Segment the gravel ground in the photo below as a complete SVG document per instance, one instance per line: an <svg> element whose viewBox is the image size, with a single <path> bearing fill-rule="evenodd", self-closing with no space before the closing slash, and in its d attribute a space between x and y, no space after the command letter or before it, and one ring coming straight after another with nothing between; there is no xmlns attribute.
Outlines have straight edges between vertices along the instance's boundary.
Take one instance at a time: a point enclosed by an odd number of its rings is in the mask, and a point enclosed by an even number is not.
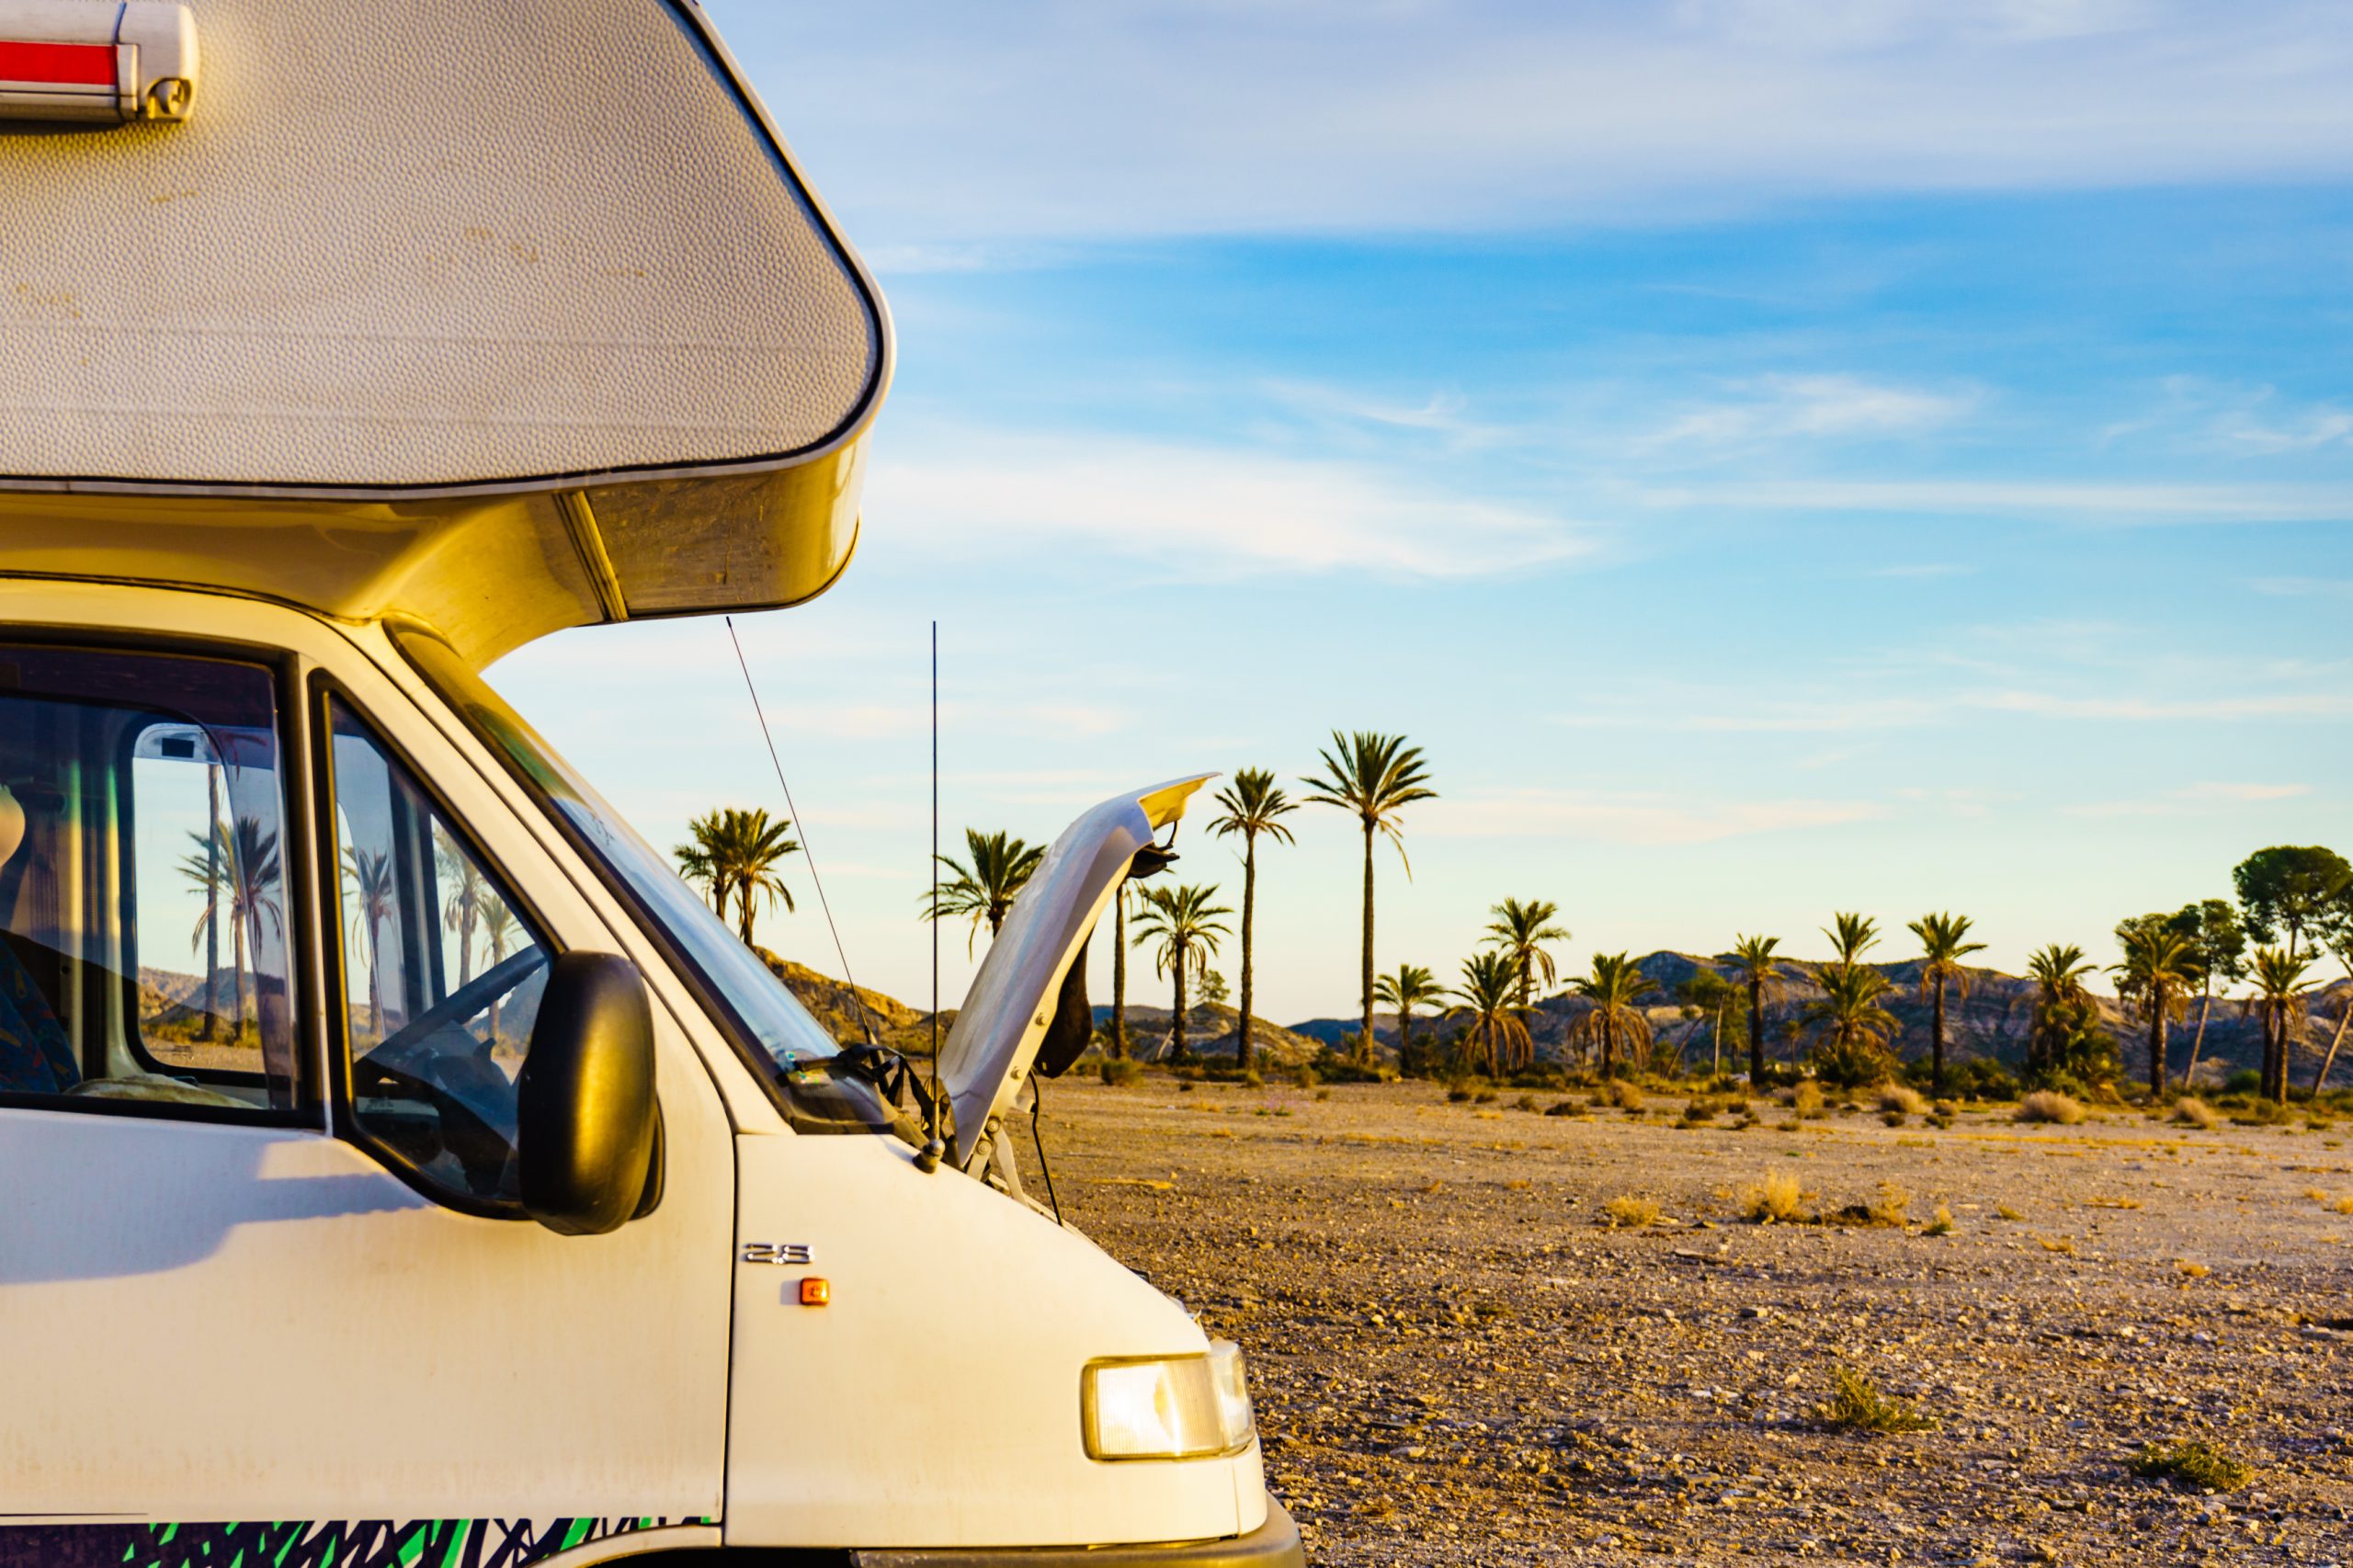
<svg viewBox="0 0 2353 1568"><path fill-rule="evenodd" d="M1069 1219L1247 1348L1270 1476L1321 1564L1676 1561L2353 1563L2353 1218L2352 1156L2339 1130L2176 1129L2122 1111L2071 1128L2016 1126L2005 1108L1966 1113L1948 1131L1840 1113L1790 1128L1773 1107L1762 1125L1680 1128L1664 1114L1544 1117L1509 1104L1450 1104L1429 1084L1301 1089L1179 1085L1158 1075L1121 1089L1070 1079L1050 1090L1044 1131ZM2189 1437L2216 1441L2256 1468L2247 1486L2219 1495L2136 1478L2127 1465L2147 1442ZM1811 1212L1908 1195L1907 1225L1755 1224L1741 1220L1741 1189L1776 1172L1796 1175ZM1817 1414L1841 1365L1935 1419L1936 1429L1900 1436L1834 1430ZM1622 1195L1655 1200L1656 1224L1610 1229L1603 1207ZM1949 1206L1951 1233L1924 1233L1938 1204Z"/></svg>

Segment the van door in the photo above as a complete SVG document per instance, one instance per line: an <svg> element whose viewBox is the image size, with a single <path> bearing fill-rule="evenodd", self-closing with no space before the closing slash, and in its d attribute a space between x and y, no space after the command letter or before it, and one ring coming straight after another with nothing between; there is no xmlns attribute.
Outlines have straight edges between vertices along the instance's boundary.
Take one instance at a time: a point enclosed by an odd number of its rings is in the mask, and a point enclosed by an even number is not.
<svg viewBox="0 0 2353 1568"><path fill-rule="evenodd" d="M278 1561L520 1563L609 1534L677 1526L676 1544L715 1540L722 1483L733 1156L716 1095L673 1017L655 1010L666 1162L659 1205L608 1236L562 1237L524 1219L515 1199L513 1089L551 954L619 947L527 830L412 706L363 664L304 686L291 661L232 650L15 642L0 631L0 1232L1 1562Z"/></svg>

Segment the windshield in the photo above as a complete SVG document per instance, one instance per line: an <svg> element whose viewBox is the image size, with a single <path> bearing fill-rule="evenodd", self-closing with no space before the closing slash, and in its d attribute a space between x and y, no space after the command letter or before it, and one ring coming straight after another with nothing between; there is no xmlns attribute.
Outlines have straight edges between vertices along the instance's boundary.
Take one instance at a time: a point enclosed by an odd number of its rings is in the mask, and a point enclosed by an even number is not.
<svg viewBox="0 0 2353 1568"><path fill-rule="evenodd" d="M771 1082L783 1087L792 1102L788 1108L820 1122L882 1128L895 1121L891 1108L866 1082L833 1070L841 1047L788 987L623 819L510 708L446 646L424 635L400 633L395 640L425 676L544 801L578 846L603 869L647 929L689 973L739 1047L766 1063Z"/></svg>

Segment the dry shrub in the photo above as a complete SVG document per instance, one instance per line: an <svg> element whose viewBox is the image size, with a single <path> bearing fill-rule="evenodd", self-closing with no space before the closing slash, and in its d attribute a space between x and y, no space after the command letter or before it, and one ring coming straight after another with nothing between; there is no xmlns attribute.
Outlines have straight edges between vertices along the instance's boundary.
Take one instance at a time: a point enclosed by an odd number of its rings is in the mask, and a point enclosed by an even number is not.
<svg viewBox="0 0 2353 1568"><path fill-rule="evenodd" d="M1645 1097L1639 1085L1627 1079L1610 1078L1604 1087L1604 1093L1609 1104L1633 1114L1640 1114L1645 1105Z"/></svg>
<svg viewBox="0 0 2353 1568"><path fill-rule="evenodd" d="M1793 1113L1800 1119L1817 1119L1824 1114L1823 1095L1818 1085L1810 1080L1800 1082L1791 1091L1789 1104Z"/></svg>
<svg viewBox="0 0 2353 1568"><path fill-rule="evenodd" d="M2171 1119L2177 1124L2211 1131L2218 1124L2219 1119L2214 1109L2197 1096L2184 1096L2176 1100Z"/></svg>
<svg viewBox="0 0 2353 1568"><path fill-rule="evenodd" d="M1882 1112L1895 1112L1909 1116L1926 1114L1929 1108L1928 1102L1917 1092L1907 1085L1893 1083L1880 1085L1876 1092L1876 1108Z"/></svg>
<svg viewBox="0 0 2353 1568"><path fill-rule="evenodd" d="M1954 1218L1948 1205L1939 1203L1928 1223L1923 1229L1922 1233L1927 1236L1941 1236L1952 1233L1956 1228Z"/></svg>
<svg viewBox="0 0 2353 1568"><path fill-rule="evenodd" d="M2023 1212L2006 1204L1997 1204L1995 1210L1998 1218L2009 1221L2022 1221L2026 1217Z"/></svg>
<svg viewBox="0 0 2353 1568"><path fill-rule="evenodd" d="M2049 1236L2037 1234L2035 1239L2045 1251L2073 1256L2075 1253L2075 1244L2071 1236Z"/></svg>
<svg viewBox="0 0 2353 1568"><path fill-rule="evenodd" d="M1514 1102L1513 1108L1528 1112L1536 1112L1540 1108L1532 1095L1523 1094Z"/></svg>
<svg viewBox="0 0 2353 1568"><path fill-rule="evenodd" d="M2067 1095L2054 1090L2036 1090L2022 1098L2014 1119L2020 1122L2052 1123L2075 1126L2085 1120L2086 1114L2082 1105Z"/></svg>
<svg viewBox="0 0 2353 1568"><path fill-rule="evenodd" d="M1100 1063L1098 1070L1101 1081L1106 1086L1121 1087L1131 1085L1141 1080L1144 1072L1141 1064L1131 1059L1107 1059Z"/></svg>
<svg viewBox="0 0 2353 1568"><path fill-rule="evenodd" d="M1719 1113L1717 1105L1712 1101L1705 1098L1694 1098L1687 1104L1681 1114L1680 1119L1686 1124L1699 1124L1713 1120Z"/></svg>
<svg viewBox="0 0 2353 1568"><path fill-rule="evenodd" d="M2338 1198L2331 1206L2333 1211L2341 1215L2353 1215L2353 1196Z"/></svg>
<svg viewBox="0 0 2353 1568"><path fill-rule="evenodd" d="M1938 1423L1923 1414L1910 1402L1883 1395L1857 1371L1842 1367L1834 1369L1832 1398L1816 1412L1824 1424L1841 1430L1889 1434L1933 1430Z"/></svg>
<svg viewBox="0 0 2353 1568"><path fill-rule="evenodd" d="M1883 1124L1892 1128L1900 1128L1906 1125L1908 1119L1904 1113L1898 1109L1889 1109L1881 1113L1881 1119Z"/></svg>
<svg viewBox="0 0 2353 1568"><path fill-rule="evenodd" d="M1801 1185L1795 1176L1787 1173L1772 1173L1759 1182L1744 1187L1738 1195L1744 1217L1756 1223L1790 1222L1800 1217L1802 1196Z"/></svg>
<svg viewBox="0 0 2353 1568"><path fill-rule="evenodd" d="M1891 1182L1881 1182L1876 1197L1868 1201L1847 1205L1837 1211L1834 1218L1840 1223L1866 1226L1899 1228L1905 1224L1909 1196L1903 1187Z"/></svg>
<svg viewBox="0 0 2353 1568"><path fill-rule="evenodd" d="M1660 1206L1656 1200L1633 1195L1624 1195L1609 1199L1604 1206L1605 1222L1611 1228L1644 1228L1656 1223L1660 1214Z"/></svg>
<svg viewBox="0 0 2353 1568"><path fill-rule="evenodd" d="M1571 1117L1584 1114L1583 1108L1575 1101L1563 1099L1547 1108L1543 1113L1548 1117Z"/></svg>
<svg viewBox="0 0 2353 1568"><path fill-rule="evenodd" d="M2177 1267L2179 1273L2188 1278L2194 1279L2207 1278L2211 1271L2207 1266L2185 1260L2177 1261Z"/></svg>

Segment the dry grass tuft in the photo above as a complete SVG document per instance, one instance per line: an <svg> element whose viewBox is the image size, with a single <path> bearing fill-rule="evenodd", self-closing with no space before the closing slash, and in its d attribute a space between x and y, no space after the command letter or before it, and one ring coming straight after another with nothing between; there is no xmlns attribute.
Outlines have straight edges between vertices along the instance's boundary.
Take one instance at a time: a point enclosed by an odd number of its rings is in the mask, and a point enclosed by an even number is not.
<svg viewBox="0 0 2353 1568"><path fill-rule="evenodd" d="M2185 1260L2180 1260L2177 1262L2177 1271L2187 1278L2194 1279L2207 1278L2211 1271L2207 1266Z"/></svg>
<svg viewBox="0 0 2353 1568"><path fill-rule="evenodd" d="M1608 1103L1631 1114L1640 1114L1645 1107L1645 1096L1638 1085L1627 1079L1610 1078L1604 1086L1604 1093Z"/></svg>
<svg viewBox="0 0 2353 1568"><path fill-rule="evenodd" d="M1927 1236L1941 1236L1952 1233L1956 1228L1954 1218L1948 1205L1940 1203L1934 1211L1931 1219L1924 1228L1922 1233Z"/></svg>
<svg viewBox="0 0 2353 1568"><path fill-rule="evenodd" d="M1909 1116L1926 1114L1929 1108L1928 1103L1919 1093L1906 1085L1892 1083L1880 1085L1876 1092L1876 1108L1883 1113L1893 1112Z"/></svg>
<svg viewBox="0 0 2353 1568"><path fill-rule="evenodd" d="M1834 1369L1832 1398L1816 1412L1821 1421L1839 1430L1891 1434L1933 1430L1938 1424L1909 1402L1882 1395L1863 1376L1848 1368Z"/></svg>
<svg viewBox="0 0 2353 1568"><path fill-rule="evenodd" d="M2069 1236L2049 1236L2037 1233L2035 1240L2046 1251L2071 1256L2075 1255L2076 1248L2073 1238Z"/></svg>
<svg viewBox="0 0 2353 1568"><path fill-rule="evenodd" d="M2070 1096L2053 1090L2036 1090L2022 1098L2014 1119L2020 1122L2051 1123L2075 1126L2085 1120L2086 1113L2082 1106Z"/></svg>
<svg viewBox="0 0 2353 1568"><path fill-rule="evenodd" d="M1907 1125L1908 1118L1901 1109L1890 1109L1881 1113L1881 1119L1883 1124L1892 1128L1900 1128Z"/></svg>
<svg viewBox="0 0 2353 1568"><path fill-rule="evenodd" d="M1824 1114L1824 1099L1820 1087L1811 1080L1806 1080L1783 1092L1782 1098L1796 1118L1802 1119L1817 1119Z"/></svg>
<svg viewBox="0 0 2353 1568"><path fill-rule="evenodd" d="M2220 1119L2214 1109L2202 1099L2195 1096L2184 1096L2176 1100L2171 1119L2174 1123L2203 1130L2211 1130L2217 1126Z"/></svg>
<svg viewBox="0 0 2353 1568"><path fill-rule="evenodd" d="M1611 1228L1645 1228L1655 1224L1660 1215L1660 1206L1656 1200L1633 1195L1623 1195L1608 1200L1604 1206L1605 1222Z"/></svg>
<svg viewBox="0 0 2353 1568"><path fill-rule="evenodd" d="M2233 1491L2246 1485L2255 1475L2253 1467L2222 1449L2200 1438L2149 1444L2130 1463L2134 1475L2211 1492Z"/></svg>
<svg viewBox="0 0 2353 1568"><path fill-rule="evenodd" d="M2331 1206L2333 1211L2341 1215L2353 1215L2353 1196L2337 1198Z"/></svg>
<svg viewBox="0 0 2353 1568"><path fill-rule="evenodd" d="M1802 1195L1801 1185L1795 1176L1786 1173L1772 1173L1760 1182L1744 1187L1738 1195L1744 1217L1756 1223L1790 1222L1800 1218Z"/></svg>
<svg viewBox="0 0 2353 1568"><path fill-rule="evenodd" d="M2007 1221L2020 1221L2026 1218L2023 1212L2006 1204L1997 1204L1995 1210L1997 1217Z"/></svg>

